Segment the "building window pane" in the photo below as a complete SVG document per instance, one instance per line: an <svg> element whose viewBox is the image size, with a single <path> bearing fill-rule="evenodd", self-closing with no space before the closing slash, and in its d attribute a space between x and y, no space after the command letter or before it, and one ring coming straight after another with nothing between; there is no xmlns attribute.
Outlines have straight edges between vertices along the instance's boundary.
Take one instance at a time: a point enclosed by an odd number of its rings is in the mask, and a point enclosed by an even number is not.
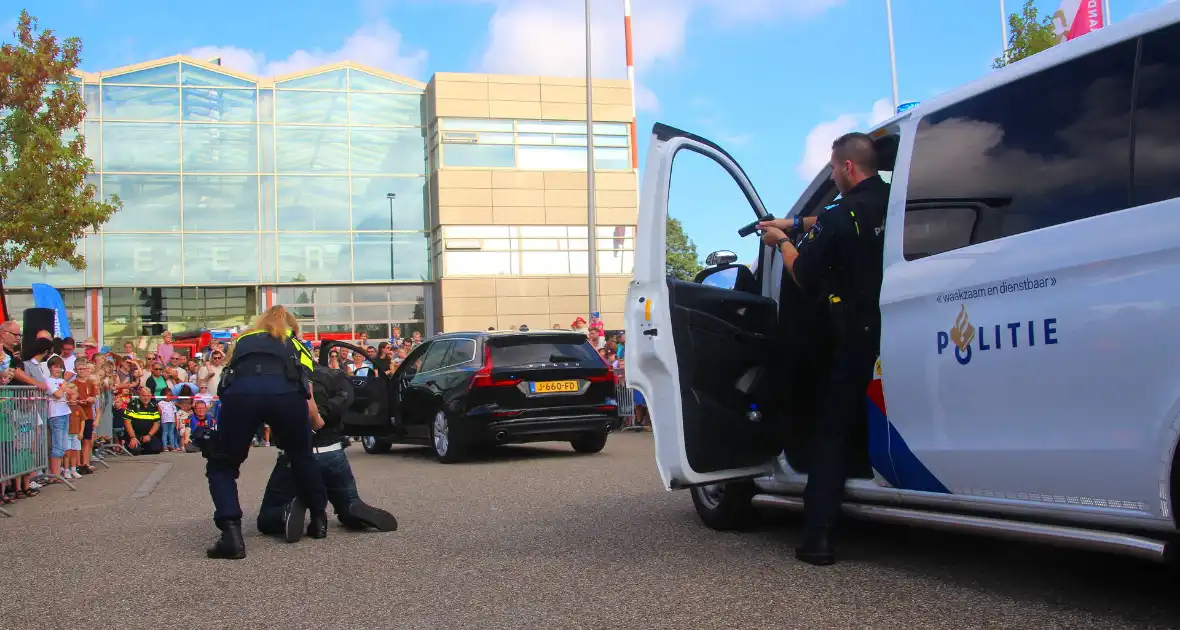
<svg viewBox="0 0 1180 630"><path fill-rule="evenodd" d="M278 227L279 231L349 230L349 183L347 178L329 177L278 177L277 209L278 217Z"/></svg>
<svg viewBox="0 0 1180 630"><path fill-rule="evenodd" d="M629 136L629 125L625 123L600 123L596 122L593 126L595 135L602 134L620 136Z"/></svg>
<svg viewBox="0 0 1180 630"><path fill-rule="evenodd" d="M422 97L412 94L399 94L351 93L349 97L349 125L406 125L419 126L423 124L421 111Z"/></svg>
<svg viewBox="0 0 1180 630"><path fill-rule="evenodd" d="M274 156L274 126L270 124L262 124L258 126L259 130L259 139L258 143L259 157L259 173L272 173L275 171Z"/></svg>
<svg viewBox="0 0 1180 630"><path fill-rule="evenodd" d="M1135 41L1127 41L1002 85L928 115L919 123L910 171L907 200L952 199L990 204L1003 200L994 210L1001 220L980 225L971 242L978 243L1107 213L1128 207L1129 187L1131 85L1137 46Z"/></svg>
<svg viewBox="0 0 1180 630"><path fill-rule="evenodd" d="M349 69L349 90L356 91L397 92L412 92L421 93L420 89L409 85L354 69Z"/></svg>
<svg viewBox="0 0 1180 630"><path fill-rule="evenodd" d="M428 235L424 233L354 233L353 238L355 265L354 280L361 281L405 280L418 281L429 281L429 266Z"/></svg>
<svg viewBox="0 0 1180 630"><path fill-rule="evenodd" d="M168 234L148 235L133 235L103 234L104 248L103 268L105 285L142 286L181 284L181 240L179 235Z"/></svg>
<svg viewBox="0 0 1180 630"><path fill-rule="evenodd" d="M595 135L595 146L600 147L604 146L609 147L623 147L625 148L629 146L628 138L624 136L611 136Z"/></svg>
<svg viewBox="0 0 1180 630"><path fill-rule="evenodd" d="M85 155L93 161L92 169L97 170L101 165L101 123L86 121L83 126L86 143Z"/></svg>
<svg viewBox="0 0 1180 630"><path fill-rule="evenodd" d="M55 287L72 286L86 286L86 276L94 273L92 269L82 270L74 270L69 264L61 263L53 266L34 269L23 263L3 278L5 288L14 287L27 287L34 283L44 283ZM91 259L88 255L94 247L87 242L93 241L96 245L101 237L94 235L84 236L77 244L77 251L87 255L87 267L93 267L101 264L101 260L96 257ZM31 303L27 306L18 306L10 301L9 306L10 314L19 319L23 309L33 307Z"/></svg>
<svg viewBox="0 0 1180 630"><path fill-rule="evenodd" d="M520 274L528 275L570 274L569 266L570 253L562 251L528 251L520 253ZM582 258L586 258L586 254L581 254Z"/></svg>
<svg viewBox="0 0 1180 630"><path fill-rule="evenodd" d="M519 169L570 170L585 170L587 165L587 153L585 147L546 147L522 146L518 148L519 154Z"/></svg>
<svg viewBox="0 0 1180 630"><path fill-rule="evenodd" d="M186 88L182 92L182 116L184 121L209 122L254 122L257 118L256 106L257 90L235 89Z"/></svg>
<svg viewBox="0 0 1180 630"><path fill-rule="evenodd" d="M352 229L365 231L374 230L424 230L427 226L426 179L419 177L354 177L352 181ZM387 195L392 192L396 195L391 205Z"/></svg>
<svg viewBox="0 0 1180 630"><path fill-rule="evenodd" d="M101 119L101 103L100 86L93 84L86 84L83 88L83 93L86 110L86 119Z"/></svg>
<svg viewBox="0 0 1180 630"><path fill-rule="evenodd" d="M282 126L275 129L276 145L275 153L277 170L281 173L344 173L348 171L348 130L342 127L290 127Z"/></svg>
<svg viewBox="0 0 1180 630"><path fill-rule="evenodd" d="M425 170L424 138L422 128L400 129L355 128L351 130L351 164L353 173L423 174Z"/></svg>
<svg viewBox="0 0 1180 630"><path fill-rule="evenodd" d="M312 92L279 90L275 96L275 119L277 123L344 124L347 120L347 94L343 92Z"/></svg>
<svg viewBox="0 0 1180 630"><path fill-rule="evenodd" d="M341 90L345 89L347 78L346 69L337 69L308 76L300 77L278 82L275 86L285 89L301 88L306 89L318 89Z"/></svg>
<svg viewBox="0 0 1180 630"><path fill-rule="evenodd" d="M377 285L379 286L359 286L353 287L353 300L356 302L388 302L390 298L389 286Z"/></svg>
<svg viewBox="0 0 1180 630"><path fill-rule="evenodd" d="M237 86L246 87L255 86L254 82L224 73L189 64L181 64L181 84L187 86Z"/></svg>
<svg viewBox="0 0 1180 630"><path fill-rule="evenodd" d="M613 170L625 170L631 168L630 157L630 153L628 149L603 148L596 148L595 153L595 159L596 169Z"/></svg>
<svg viewBox="0 0 1180 630"><path fill-rule="evenodd" d="M440 129L447 130L489 131L496 132L513 132L513 120L464 119L445 118L440 120Z"/></svg>
<svg viewBox="0 0 1180 630"><path fill-rule="evenodd" d="M443 148L443 165L451 167L515 167L514 147L510 146L484 145L446 144ZM583 166L586 159L583 158Z"/></svg>
<svg viewBox="0 0 1180 630"><path fill-rule="evenodd" d="M179 125L174 123L103 123L102 128L103 160L102 170L110 172L178 172L180 163L180 148Z"/></svg>
<svg viewBox="0 0 1180 630"><path fill-rule="evenodd" d="M261 234L261 253L260 257L261 275L262 282L277 282L278 278L277 269L277 235L272 232L265 232Z"/></svg>
<svg viewBox="0 0 1180 630"><path fill-rule="evenodd" d="M184 230L189 231L258 230L258 178L254 176L191 175L184 177L183 198Z"/></svg>
<svg viewBox="0 0 1180 630"><path fill-rule="evenodd" d="M174 86L178 84L179 78L179 64L174 63L113 76L105 77L101 80L104 85L149 85Z"/></svg>
<svg viewBox="0 0 1180 630"><path fill-rule="evenodd" d="M104 120L161 121L178 121L180 110L179 91L175 88L106 86L102 91Z"/></svg>
<svg viewBox="0 0 1180 630"><path fill-rule="evenodd" d="M586 133L586 127L585 123L543 121L519 121L517 124L517 130L521 132L542 133L579 134L584 136Z"/></svg>
<svg viewBox="0 0 1180 630"><path fill-rule="evenodd" d="M118 195L124 205L102 229L106 232L174 232L180 229L180 177L173 175L103 175L102 179L104 193L107 197Z"/></svg>
<svg viewBox="0 0 1180 630"><path fill-rule="evenodd" d="M484 276L507 275L512 274L511 263L512 254L508 252L461 251L445 251L444 256L445 273L449 276Z"/></svg>
<svg viewBox="0 0 1180 630"><path fill-rule="evenodd" d="M186 284L205 283L259 283L258 233L246 234L186 234L184 238L184 276Z"/></svg>
<svg viewBox="0 0 1180 630"><path fill-rule="evenodd" d="M347 286L339 286L337 287L316 287L314 294L314 302L321 305L328 304L342 304L352 302L352 289Z"/></svg>
<svg viewBox="0 0 1180 630"><path fill-rule="evenodd" d="M257 172L257 144L256 125L183 125L184 170L188 172Z"/></svg>
<svg viewBox="0 0 1180 630"><path fill-rule="evenodd" d="M258 90L258 118L259 122L274 122L274 90Z"/></svg>
<svg viewBox="0 0 1180 630"><path fill-rule="evenodd" d="M386 303L379 305L354 306L353 313L354 320L358 322L380 322L384 323L389 321L389 307Z"/></svg>
<svg viewBox="0 0 1180 630"><path fill-rule="evenodd" d="M350 259L350 242L348 233L326 233L313 235L293 234L280 234L278 240L279 268L279 282L346 282L351 280Z"/></svg>

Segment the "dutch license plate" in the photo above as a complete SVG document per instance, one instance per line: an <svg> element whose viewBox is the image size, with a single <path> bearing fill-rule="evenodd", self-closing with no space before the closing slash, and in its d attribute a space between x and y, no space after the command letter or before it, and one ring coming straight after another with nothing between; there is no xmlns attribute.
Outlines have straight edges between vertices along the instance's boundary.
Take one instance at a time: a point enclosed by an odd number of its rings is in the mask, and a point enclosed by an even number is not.
<svg viewBox="0 0 1180 630"><path fill-rule="evenodd" d="M579 390L578 381L574 380L566 380L562 381L556 381L534 382L530 383L530 387L531 393L540 394L563 393L575 393Z"/></svg>

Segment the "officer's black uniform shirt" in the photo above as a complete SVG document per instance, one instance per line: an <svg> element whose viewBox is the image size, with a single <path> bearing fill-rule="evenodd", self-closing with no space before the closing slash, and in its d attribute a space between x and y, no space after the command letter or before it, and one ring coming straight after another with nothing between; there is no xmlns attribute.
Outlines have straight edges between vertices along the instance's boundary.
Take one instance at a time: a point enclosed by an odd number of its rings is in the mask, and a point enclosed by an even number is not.
<svg viewBox="0 0 1180 630"><path fill-rule="evenodd" d="M876 175L864 180L847 192L835 206L817 216L816 224L800 239L798 247L799 254L794 264L794 276L802 288L809 294L826 300L829 295L836 295L848 306L863 325L875 330L879 329L879 298L883 272L884 227L890 186Z"/></svg>

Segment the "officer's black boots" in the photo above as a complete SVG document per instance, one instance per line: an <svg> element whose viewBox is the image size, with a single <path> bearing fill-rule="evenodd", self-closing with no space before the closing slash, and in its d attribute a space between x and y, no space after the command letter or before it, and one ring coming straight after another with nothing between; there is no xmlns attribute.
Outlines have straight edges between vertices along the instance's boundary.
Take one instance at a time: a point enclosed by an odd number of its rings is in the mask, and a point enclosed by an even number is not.
<svg viewBox="0 0 1180 630"><path fill-rule="evenodd" d="M215 559L242 559L246 557L246 551L243 538L240 519L219 521L217 525L221 532L221 536L213 546L207 549L207 557Z"/></svg>
<svg viewBox="0 0 1180 630"><path fill-rule="evenodd" d="M348 510L349 520L367 526L372 527L382 532L389 532L396 531L398 525L394 516L390 513L358 500L349 505Z"/></svg>
<svg viewBox="0 0 1180 630"><path fill-rule="evenodd" d="M795 551L795 555L798 560L814 565L821 566L831 565L835 562L833 546L829 530L825 528L818 528L811 531L804 531L802 543Z"/></svg>
<svg viewBox="0 0 1180 630"><path fill-rule="evenodd" d="M318 514L312 514L307 529L307 535L312 538L317 539L323 539L327 537L328 518L326 512L322 512Z"/></svg>
<svg viewBox="0 0 1180 630"><path fill-rule="evenodd" d="M303 537L307 509L300 499L297 497L288 503L284 511L284 537L287 543L294 543L299 541Z"/></svg>

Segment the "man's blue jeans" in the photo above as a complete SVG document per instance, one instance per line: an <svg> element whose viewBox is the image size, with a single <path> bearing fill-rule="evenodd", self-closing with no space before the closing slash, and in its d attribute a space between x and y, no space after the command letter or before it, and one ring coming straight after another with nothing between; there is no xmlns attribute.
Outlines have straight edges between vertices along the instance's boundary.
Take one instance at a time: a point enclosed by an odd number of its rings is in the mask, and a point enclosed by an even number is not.
<svg viewBox="0 0 1180 630"><path fill-rule="evenodd" d="M360 500L355 480L344 449L322 453L314 454L326 488L328 500L342 524L359 526L364 524L353 522L348 513L348 505ZM284 509L296 495L294 476L285 453L280 453L265 489L258 517L258 530L265 534L281 534L284 530Z"/></svg>

